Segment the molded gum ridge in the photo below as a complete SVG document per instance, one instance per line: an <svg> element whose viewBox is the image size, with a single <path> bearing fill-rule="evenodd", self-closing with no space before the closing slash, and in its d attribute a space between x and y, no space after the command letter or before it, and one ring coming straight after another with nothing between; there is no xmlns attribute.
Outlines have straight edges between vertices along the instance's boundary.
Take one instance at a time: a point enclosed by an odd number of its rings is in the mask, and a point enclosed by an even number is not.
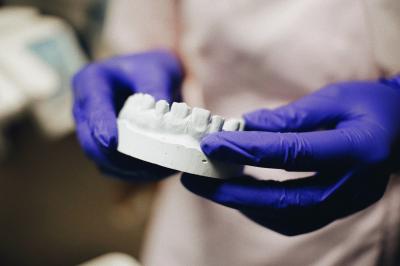
<svg viewBox="0 0 400 266"><path fill-rule="evenodd" d="M212 116L209 110L196 107L192 109L185 103L178 103L174 102L169 111L169 105L164 99L156 102L152 96L148 94L136 93L128 98L120 113L119 118L130 121L130 124L142 129L147 129L157 133L168 133L176 135L187 135L191 136L195 139L200 140L205 134L221 131L237 131L243 129L243 121L239 119L229 119L224 124L224 119L220 116L216 115Z"/></svg>

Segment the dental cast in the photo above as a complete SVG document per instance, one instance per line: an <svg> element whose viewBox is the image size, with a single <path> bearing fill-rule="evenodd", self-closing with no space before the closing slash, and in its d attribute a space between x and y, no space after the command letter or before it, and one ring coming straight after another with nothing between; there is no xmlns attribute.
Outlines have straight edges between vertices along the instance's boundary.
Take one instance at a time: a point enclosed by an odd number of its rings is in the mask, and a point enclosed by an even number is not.
<svg viewBox="0 0 400 266"><path fill-rule="evenodd" d="M200 147L200 141L207 134L222 131L238 131L243 130L244 124L242 120L238 119L230 119L225 122L223 118L217 115L211 116L211 111L196 107L191 108L185 103L180 103L174 102L169 111L169 105L165 100L161 100L156 103L153 97L149 94L137 93L128 98L119 115L118 123L119 141L118 150L123 153L142 160L180 171L203 176L220 178L239 175L242 171L243 167L240 165L229 164L215 161L211 161L205 156Z"/></svg>

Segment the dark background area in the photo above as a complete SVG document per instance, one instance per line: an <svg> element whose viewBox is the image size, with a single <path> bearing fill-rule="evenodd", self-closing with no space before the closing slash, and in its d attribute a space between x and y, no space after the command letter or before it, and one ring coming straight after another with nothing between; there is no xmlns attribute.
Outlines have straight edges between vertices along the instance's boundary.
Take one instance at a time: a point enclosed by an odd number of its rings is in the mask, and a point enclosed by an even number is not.
<svg viewBox="0 0 400 266"><path fill-rule="evenodd" d="M6 159L0 165L0 265L73 265L102 254L115 251L123 252L134 256L138 256L152 197L154 186L139 186L102 176L94 166L83 154L74 136L70 135L58 141L49 142L38 133L29 121L23 121L7 133L11 136L13 148Z"/></svg>

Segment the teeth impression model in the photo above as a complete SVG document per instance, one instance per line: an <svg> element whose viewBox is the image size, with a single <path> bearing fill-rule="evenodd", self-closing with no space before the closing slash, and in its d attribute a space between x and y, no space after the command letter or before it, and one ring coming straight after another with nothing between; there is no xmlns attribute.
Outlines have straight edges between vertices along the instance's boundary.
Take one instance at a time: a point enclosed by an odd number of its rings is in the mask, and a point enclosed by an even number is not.
<svg viewBox="0 0 400 266"><path fill-rule="evenodd" d="M180 171L202 176L221 178L236 176L242 173L243 166L237 165L211 160L205 156L200 147L200 141L206 134L221 131L236 131L243 130L244 124L242 120L238 119L230 119L225 122L222 117L215 115L211 116L210 111L200 108L191 108L184 103L180 103L174 102L170 109L168 103L163 100L156 102L151 95L138 93L129 97L126 102L119 115L118 122L118 128L119 140L118 151L133 157L162 166Z"/></svg>

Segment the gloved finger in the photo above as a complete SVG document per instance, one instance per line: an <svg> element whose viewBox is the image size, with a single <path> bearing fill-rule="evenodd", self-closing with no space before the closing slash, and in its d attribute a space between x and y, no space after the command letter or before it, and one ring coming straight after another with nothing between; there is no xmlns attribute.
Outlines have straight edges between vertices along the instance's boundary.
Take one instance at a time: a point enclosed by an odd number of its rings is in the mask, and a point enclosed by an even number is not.
<svg viewBox="0 0 400 266"><path fill-rule="evenodd" d="M339 166L345 167L355 162L363 163L363 160L379 160L379 149L374 155L367 151L363 145L358 145L359 140L363 134L368 134L368 132L361 132L356 128L339 129L322 131L299 133L280 133L251 131L247 132L221 132L210 134L204 137L201 142L201 147L204 153L212 159L240 164L297 171L317 171L332 166L336 168ZM366 154L372 155L367 158L360 158ZM384 152L382 152L382 158L384 158Z"/></svg>
<svg viewBox="0 0 400 266"><path fill-rule="evenodd" d="M112 82L102 69L95 65L90 65L76 75L73 80L74 101L73 112L77 124L87 123L93 135L100 144L111 149L116 149L117 141L116 112L113 100L114 99L111 88L113 86Z"/></svg>
<svg viewBox="0 0 400 266"><path fill-rule="evenodd" d="M321 173L311 177L281 182L275 181L262 181L246 176L239 179L229 179L225 180L208 178L185 174L181 178L182 184L190 191L200 196L222 205L238 210L256 222L280 233L288 235L295 235L315 230L335 220L346 216L363 209L380 199L384 192L388 179L388 174L381 174L375 178L365 178L370 171L350 171L347 172ZM380 170L371 170L374 174L383 172Z"/></svg>
<svg viewBox="0 0 400 266"><path fill-rule="evenodd" d="M340 104L331 97L326 97L325 94L328 88L330 94L334 89L332 89L333 85L330 86L316 93L308 95L285 106L272 110L266 109L262 109L251 112L244 115L246 130L253 131L287 132L297 132L308 131L323 128L331 128L343 118L343 109Z"/></svg>
<svg viewBox="0 0 400 266"><path fill-rule="evenodd" d="M269 209L273 210L284 209L291 209L302 208L304 205L309 207L323 201L327 197L335 191L335 180L320 180L315 176L299 179L281 182L270 180L259 180L255 179L250 176L245 176L238 178L220 179L208 178L184 173L181 178L182 184L191 192L225 206L237 209Z"/></svg>

